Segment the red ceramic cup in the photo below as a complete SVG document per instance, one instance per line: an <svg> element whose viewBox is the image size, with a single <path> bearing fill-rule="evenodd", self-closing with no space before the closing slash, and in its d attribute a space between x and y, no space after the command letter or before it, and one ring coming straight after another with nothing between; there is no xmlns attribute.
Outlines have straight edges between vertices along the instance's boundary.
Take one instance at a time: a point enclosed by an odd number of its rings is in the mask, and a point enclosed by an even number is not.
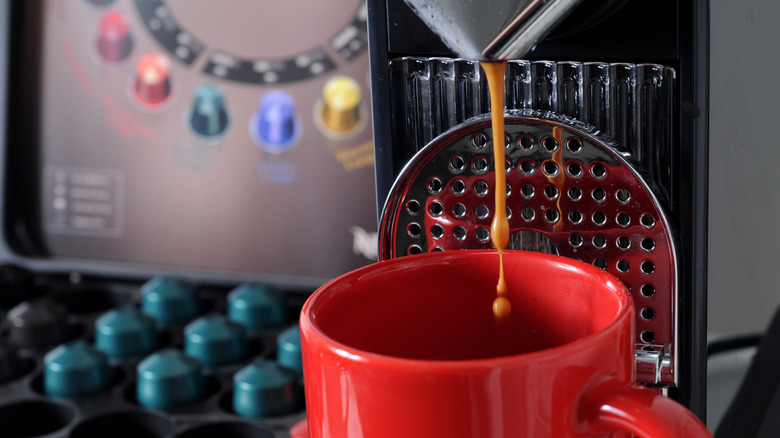
<svg viewBox="0 0 780 438"><path fill-rule="evenodd" d="M635 384L633 303L624 285L614 277L590 265L557 256L509 250L504 257L508 295L512 308L510 319L497 323L492 311L498 273L498 254L494 251L449 251L398 258L364 267L329 282L314 293L303 307L300 319L309 438L553 437L557 438L591 436L627 437L631 434L647 438L711 436L695 416L673 400Z"/></svg>

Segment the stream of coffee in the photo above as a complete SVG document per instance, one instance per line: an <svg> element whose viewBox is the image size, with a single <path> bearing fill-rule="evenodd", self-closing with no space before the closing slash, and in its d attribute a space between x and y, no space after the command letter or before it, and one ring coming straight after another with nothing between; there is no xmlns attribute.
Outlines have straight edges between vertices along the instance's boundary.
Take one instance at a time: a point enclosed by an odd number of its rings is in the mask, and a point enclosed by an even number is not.
<svg viewBox="0 0 780 438"><path fill-rule="evenodd" d="M490 98L490 109L492 122L493 144L495 175L495 210L491 228L491 238L499 256L499 276L497 286L497 295L493 303L493 311L497 321L503 321L509 318L511 311L510 300L506 297L507 287L504 276L503 252L509 241L509 226L506 211L506 178L505 155L504 102L504 87L506 62L481 62L482 67L486 74Z"/></svg>

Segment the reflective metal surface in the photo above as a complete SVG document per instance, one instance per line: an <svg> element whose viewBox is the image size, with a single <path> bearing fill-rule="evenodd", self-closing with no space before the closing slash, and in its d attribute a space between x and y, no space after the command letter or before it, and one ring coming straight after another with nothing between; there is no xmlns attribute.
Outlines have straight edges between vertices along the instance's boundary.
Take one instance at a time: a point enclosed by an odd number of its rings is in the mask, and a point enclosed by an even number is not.
<svg viewBox="0 0 780 438"><path fill-rule="evenodd" d="M677 295L677 257L671 225L640 165L631 154L594 128L580 121L550 112L532 111L511 111L506 114L507 202L510 231L513 235L531 232L544 235L545 239L532 238L535 243L520 248L555 253L580 260L610 272L630 288L636 304L636 341L640 350L654 353L658 366L642 367L639 376L644 383L676 384L674 360L677 335L676 309ZM490 119L483 116L473 118L437 137L408 163L391 190L380 225L380 258L385 259L432 251L492 248L489 231L494 209L492 194L495 184L490 135Z"/></svg>
<svg viewBox="0 0 780 438"><path fill-rule="evenodd" d="M562 20L580 0L404 0L428 27L441 37L442 41L458 56L471 59L495 60L519 58L529 51Z"/></svg>
<svg viewBox="0 0 780 438"><path fill-rule="evenodd" d="M516 60L507 62L505 104L507 110L530 109L555 112L581 120L613 138L637 158L661 190L657 193L664 202L670 202L673 191L672 167L675 158L672 152L673 93L676 85L676 70L663 65L592 62L561 62ZM440 134L474 116L488 113L487 87L484 75L477 62L462 59L406 57L390 61L393 123L404 133L404 149L419 150Z"/></svg>

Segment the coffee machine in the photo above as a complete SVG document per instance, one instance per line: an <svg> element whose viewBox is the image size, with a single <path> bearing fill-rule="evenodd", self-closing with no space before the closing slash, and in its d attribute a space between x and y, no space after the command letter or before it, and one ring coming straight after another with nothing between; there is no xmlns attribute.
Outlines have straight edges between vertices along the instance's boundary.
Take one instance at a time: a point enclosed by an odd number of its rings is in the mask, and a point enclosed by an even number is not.
<svg viewBox="0 0 780 438"><path fill-rule="evenodd" d="M522 59L510 59L507 65L505 99L508 211L512 248L548 252L576 258L609 271L629 286L637 307L636 363L638 381L666 392L703 418L705 406L706 358L707 131L708 3L702 0L667 0L650 3L633 0L585 1L578 3L565 18L558 20ZM380 258L400 257L430 251L490 247L489 226L493 166L489 153L490 139L486 82L477 60L459 58L436 32L436 19L421 20L418 14L432 13L394 0L368 1L368 16L375 148L380 224ZM461 12L450 15L467 18L456 25L479 26L483 14Z"/></svg>

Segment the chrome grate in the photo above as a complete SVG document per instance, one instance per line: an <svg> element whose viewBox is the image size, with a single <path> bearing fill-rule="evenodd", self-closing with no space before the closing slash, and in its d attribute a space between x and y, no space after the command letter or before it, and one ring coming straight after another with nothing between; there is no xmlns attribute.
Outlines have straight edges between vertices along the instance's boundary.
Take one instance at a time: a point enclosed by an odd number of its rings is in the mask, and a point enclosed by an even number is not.
<svg viewBox="0 0 780 438"><path fill-rule="evenodd" d="M675 340L675 309L677 285L675 247L669 222L644 171L631 154L594 128L575 119L549 112L533 111L510 111L506 116L507 210L514 248L537 250L574 258L599 267L613 274L630 288L636 304L637 340L640 349L673 352ZM433 140L408 163L390 192L380 226L380 258L385 259L432 251L491 248L490 229L495 205L492 193L495 185L490 118L481 115L463 123ZM658 379L640 376L643 382L674 384L672 361Z"/></svg>

